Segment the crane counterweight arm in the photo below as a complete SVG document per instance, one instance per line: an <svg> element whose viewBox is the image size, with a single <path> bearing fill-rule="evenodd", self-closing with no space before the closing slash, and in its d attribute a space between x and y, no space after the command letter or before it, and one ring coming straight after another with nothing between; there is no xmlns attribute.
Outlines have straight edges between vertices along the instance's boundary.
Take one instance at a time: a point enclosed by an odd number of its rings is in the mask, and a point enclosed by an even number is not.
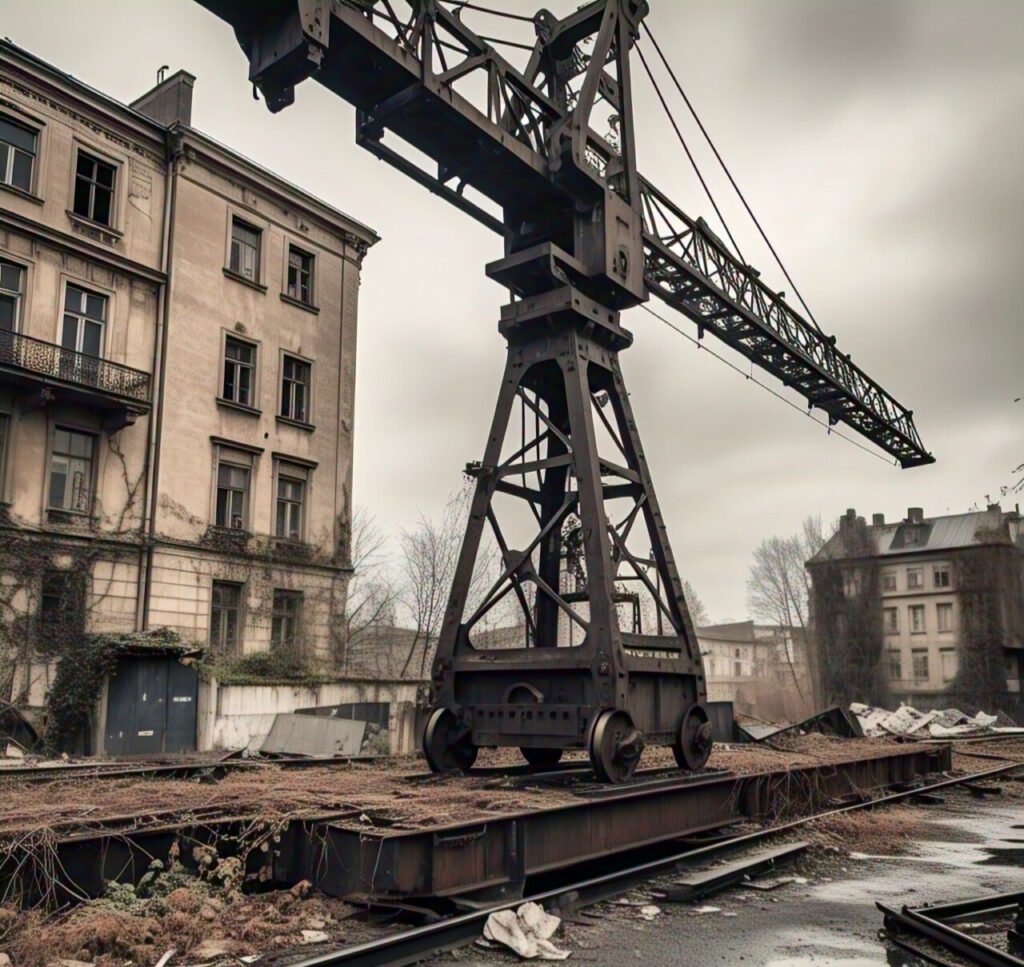
<svg viewBox="0 0 1024 967"><path fill-rule="evenodd" d="M542 10L535 19L538 40L526 69L519 71L437 0L263 0L197 0L231 25L250 62L250 78L263 92L272 111L291 103L295 84L310 76L357 108L357 142L505 238L507 254L529 249L537 232L554 248L571 248L574 230L563 214L605 208L603 220L625 226L621 233L588 240L595 276L623 273L603 294L608 303L624 309L653 293L696 323L701 336L709 331L826 412L831 423L845 423L907 467L933 462L915 430L912 415L760 279L756 271L739 261L701 220L693 220L635 171L627 54L646 9L646 0L596 0L560 22ZM611 105L621 146L592 130L589 107L601 97ZM428 172L382 140L394 134L437 163L437 173ZM502 209L503 219L465 193L468 186ZM584 51L583 42L594 36L593 51ZM566 94L579 77L579 89Z"/></svg>

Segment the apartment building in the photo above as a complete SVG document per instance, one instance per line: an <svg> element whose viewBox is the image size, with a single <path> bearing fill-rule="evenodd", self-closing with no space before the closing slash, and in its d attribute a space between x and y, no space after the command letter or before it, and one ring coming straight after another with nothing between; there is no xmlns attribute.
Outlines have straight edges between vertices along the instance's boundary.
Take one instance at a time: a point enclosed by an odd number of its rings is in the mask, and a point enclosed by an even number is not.
<svg viewBox="0 0 1024 967"><path fill-rule="evenodd" d="M979 703L979 683L1008 710L1019 705L1024 647L1024 526L1018 511L1004 512L999 504L990 504L985 510L926 518L922 508L910 508L905 518L894 523L875 513L870 526L851 509L842 517L838 531L808 565L814 586L813 607L816 625L842 639L855 612L870 616L880 662L880 676L893 702L903 701L923 708ZM839 579L830 595L829 567L839 565Z"/></svg>
<svg viewBox="0 0 1024 967"><path fill-rule="evenodd" d="M275 652L286 663L330 670L332 618L344 607L348 560L358 288L363 256L378 239L371 229L190 126L194 78L181 70L129 105L119 103L4 40L0 48L0 695L42 715L64 636L88 632L132 632L168 627L208 659L225 662L253 652ZM201 684L173 655L123 655L86 742L92 750L142 752L194 747ZM138 721L137 695L160 694L155 723Z"/></svg>

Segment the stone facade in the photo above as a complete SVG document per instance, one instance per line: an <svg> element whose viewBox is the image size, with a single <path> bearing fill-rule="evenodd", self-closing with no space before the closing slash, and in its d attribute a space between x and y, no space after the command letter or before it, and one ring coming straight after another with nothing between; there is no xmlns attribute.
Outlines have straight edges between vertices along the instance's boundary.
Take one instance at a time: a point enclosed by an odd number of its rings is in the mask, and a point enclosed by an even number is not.
<svg viewBox="0 0 1024 967"><path fill-rule="evenodd" d="M129 106L108 98L8 42L0 42L0 599L0 694L40 712L58 658L53 629L118 633L169 627L217 661L273 649L321 676L330 675L332 618L344 607L349 545L357 307L361 259L377 239L372 230L189 126L193 77L181 71ZM102 751L106 726L96 720L91 747Z"/></svg>

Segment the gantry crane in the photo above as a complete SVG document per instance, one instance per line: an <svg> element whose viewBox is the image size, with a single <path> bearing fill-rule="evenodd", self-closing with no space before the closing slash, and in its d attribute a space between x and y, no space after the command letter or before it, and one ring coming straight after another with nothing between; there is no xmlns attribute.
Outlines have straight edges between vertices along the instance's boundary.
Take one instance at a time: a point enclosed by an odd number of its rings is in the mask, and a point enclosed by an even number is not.
<svg viewBox="0 0 1024 967"><path fill-rule="evenodd" d="M504 237L504 257L486 266L487 274L512 292L498 325L508 344L505 370L483 459L467 468L477 482L432 672L431 712L422 741L433 770L469 770L481 746L518 746L532 765L554 765L566 749L585 748L599 777L618 782L631 776L645 744L671 745L681 768L700 769L712 750L702 660L617 357L633 341L619 315L654 294L793 389L835 422L846 423L906 467L930 462L907 411L764 282L701 221L692 219L640 175L636 164L630 57L649 5L643 0L596 0L561 20L543 9L532 18L536 36L525 68L517 69L463 21L464 3L435 0L197 0L232 26L250 65L250 79L274 112L293 102L295 86L310 76L357 108L356 142ZM511 647L488 648L487 617L501 600L518 614L523 637ZM473 602L474 570L486 528L499 551L497 577ZM437 164L429 172L385 136L395 136Z"/></svg>

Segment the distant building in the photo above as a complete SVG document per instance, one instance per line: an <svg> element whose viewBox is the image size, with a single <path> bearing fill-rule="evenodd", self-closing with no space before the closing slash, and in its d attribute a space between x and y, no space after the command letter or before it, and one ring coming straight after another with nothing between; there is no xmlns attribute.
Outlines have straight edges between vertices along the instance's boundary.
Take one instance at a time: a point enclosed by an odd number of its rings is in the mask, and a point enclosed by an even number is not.
<svg viewBox="0 0 1024 967"><path fill-rule="evenodd" d="M841 520L839 530L807 564L813 583L812 614L823 661L823 675L839 688L844 678L892 703L902 701L924 708L953 705L998 707L1010 713L1020 708L1024 623L1024 524L1018 511L1004 512L998 504L990 504L986 510L927 518L921 508L910 508L905 519L887 524L882 514L875 514L870 525L850 509ZM854 651L854 668L848 660Z"/></svg>
<svg viewBox="0 0 1024 967"><path fill-rule="evenodd" d="M696 631L707 677L709 701L732 701L736 712L770 721L802 719L813 712L813 700L806 645L802 629L791 629L755 624L752 620L698 627Z"/></svg>
<svg viewBox="0 0 1024 967"><path fill-rule="evenodd" d="M330 670L332 619L344 608L349 560L357 303L362 258L377 238L373 230L191 127L192 76L179 70L128 107L7 42L0 42L0 600L1 690L41 715L64 635L170 628L218 662L269 651L287 665ZM151 653L145 660L125 655L103 700L89 743L93 751L141 752L202 746L206 705L220 706L213 692L182 678L177 662ZM158 696L163 708L136 709L135 695Z"/></svg>

